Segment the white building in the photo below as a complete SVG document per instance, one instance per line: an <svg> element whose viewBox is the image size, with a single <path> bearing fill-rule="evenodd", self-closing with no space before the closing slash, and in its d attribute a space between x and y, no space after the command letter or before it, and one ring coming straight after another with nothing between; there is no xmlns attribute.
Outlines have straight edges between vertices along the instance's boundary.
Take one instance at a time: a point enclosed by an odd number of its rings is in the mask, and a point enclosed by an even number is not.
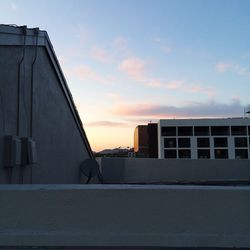
<svg viewBox="0 0 250 250"><path fill-rule="evenodd" d="M250 159L250 118L228 118L214 119L169 119L159 120L158 125L158 157L162 159L164 158L171 159L181 159L185 158L196 159Z"/></svg>

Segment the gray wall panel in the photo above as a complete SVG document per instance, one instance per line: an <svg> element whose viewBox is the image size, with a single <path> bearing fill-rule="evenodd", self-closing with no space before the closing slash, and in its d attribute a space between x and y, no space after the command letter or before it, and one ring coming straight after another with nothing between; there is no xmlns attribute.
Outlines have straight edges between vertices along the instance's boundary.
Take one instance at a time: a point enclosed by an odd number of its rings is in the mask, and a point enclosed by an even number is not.
<svg viewBox="0 0 250 250"><path fill-rule="evenodd" d="M34 46L36 40L31 30L28 30L29 36L26 42L30 45L22 47L24 39L16 39L18 35L22 38L24 37L16 31L20 28L7 27L8 33L1 33L5 26L0 26L0 33L0 45L0 153L0 183L10 183L10 171L11 173L11 183L30 183L32 178L33 183L79 183L79 168L81 163L86 159L93 156L83 129L71 96L50 42L45 32L41 32L39 39L43 39L47 41L44 46ZM3 144L4 136L9 135L23 137L30 137L30 131L31 111L33 115L33 138L37 144L38 164L33 165L32 172L30 165L21 169L18 165L11 170L4 168L4 146ZM36 50L37 48L37 59L34 65L33 113L31 109L32 63L35 57ZM20 78L20 87L19 91L20 95L19 129L17 132L17 126L18 114L17 110L18 96L18 84ZM21 64L19 78L18 75L18 64L22 57L25 52L24 60ZM8 47L8 43L13 45Z"/></svg>
<svg viewBox="0 0 250 250"><path fill-rule="evenodd" d="M176 160L144 158L100 158L99 160L101 167L104 180L107 183L131 183L142 182L146 183L155 182L191 182L222 181L242 182L244 181L250 183L250 160L202 160L180 159Z"/></svg>

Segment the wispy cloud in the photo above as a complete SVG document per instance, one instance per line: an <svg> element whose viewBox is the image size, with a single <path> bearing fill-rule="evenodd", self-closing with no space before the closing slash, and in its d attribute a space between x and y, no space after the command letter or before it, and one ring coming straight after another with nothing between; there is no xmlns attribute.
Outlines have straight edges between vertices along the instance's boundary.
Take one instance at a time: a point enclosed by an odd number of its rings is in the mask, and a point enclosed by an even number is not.
<svg viewBox="0 0 250 250"><path fill-rule="evenodd" d="M114 46L115 49L119 51L119 54L122 54L127 57L132 55L132 51L130 47L128 46L128 42L126 38L122 37L116 37L113 42Z"/></svg>
<svg viewBox="0 0 250 250"><path fill-rule="evenodd" d="M107 50L96 45L95 45L91 47L90 52L91 57L100 62L105 63L112 63L114 62L114 58L113 57Z"/></svg>
<svg viewBox="0 0 250 250"><path fill-rule="evenodd" d="M228 63L219 63L215 65L215 69L219 72L225 72L231 69L232 67L232 65Z"/></svg>
<svg viewBox="0 0 250 250"><path fill-rule="evenodd" d="M153 81L149 81L147 85L150 87L155 88L161 88L165 89L183 91L189 93L203 93L211 97L212 95L213 97L216 93L214 89L210 87L205 87L201 85L197 84L190 84L182 80L175 80L167 82L166 82L159 80L151 80Z"/></svg>
<svg viewBox="0 0 250 250"><path fill-rule="evenodd" d="M110 92L106 94L107 97L112 100L116 102L120 102L124 101L124 98L119 94L112 92Z"/></svg>
<svg viewBox="0 0 250 250"><path fill-rule="evenodd" d="M116 37L115 39L108 44L101 44L103 45L97 44L91 45L89 50L89 54L91 58L102 63L116 63L125 58L132 57L132 51L129 47L125 38L121 37Z"/></svg>
<svg viewBox="0 0 250 250"><path fill-rule="evenodd" d="M128 58L122 61L118 67L119 69L133 79L137 81L142 81L144 80L145 70L146 61L136 57L131 57L133 58Z"/></svg>
<svg viewBox="0 0 250 250"><path fill-rule="evenodd" d="M249 79L250 79L250 69L248 67L240 65L241 64L231 63L219 63L215 65L215 69L219 72L221 73L230 72L237 74L241 76L243 76Z"/></svg>
<svg viewBox="0 0 250 250"><path fill-rule="evenodd" d="M169 81L165 81L160 79L149 76L148 75L147 61L139 58L137 57L131 57L133 58L128 58L124 60L120 63L118 67L120 71L121 71L127 75L134 81L144 85L145 86L151 88L159 88L172 90L176 90L189 93L202 93L207 95L210 97L214 96L216 94L215 90L211 87L206 87L200 84L196 83L189 83L183 80L177 79Z"/></svg>
<svg viewBox="0 0 250 250"><path fill-rule="evenodd" d="M81 22L81 24L77 24L73 26L73 33L76 38L82 43L86 43L91 41L93 39L94 35L94 31L92 27L91 28L85 25L84 26Z"/></svg>
<svg viewBox="0 0 250 250"><path fill-rule="evenodd" d="M159 80L156 79L156 80L149 81L147 84L147 86L154 88L159 88L174 89L178 89L183 88L184 83L185 82L181 80L177 80L166 82Z"/></svg>
<svg viewBox="0 0 250 250"><path fill-rule="evenodd" d="M127 127L131 126L127 123L123 122L106 121L105 121L93 121L95 122L91 122L84 124L84 125L88 127Z"/></svg>
<svg viewBox="0 0 250 250"><path fill-rule="evenodd" d="M239 75L247 77L249 80L250 78L250 71L248 67L242 66L238 64L237 64L235 65L234 66L234 71Z"/></svg>
<svg viewBox="0 0 250 250"><path fill-rule="evenodd" d="M184 106L178 107L179 106L161 105L146 104L140 103L132 105L126 104L116 106L112 111L113 114L121 116L135 116L139 117L160 118L179 118L202 117L230 117L241 116L243 115L244 107L238 100L234 100L230 103L221 103L213 101L206 102L202 103L198 102L192 102L188 103Z"/></svg>
<svg viewBox="0 0 250 250"><path fill-rule="evenodd" d="M156 37L153 39L156 44L158 44L158 45L162 51L166 54L168 54L172 52L172 49L165 40L159 37Z"/></svg>
<svg viewBox="0 0 250 250"><path fill-rule="evenodd" d="M172 52L172 48L165 46L163 46L162 49L165 54L168 54Z"/></svg>
<svg viewBox="0 0 250 250"><path fill-rule="evenodd" d="M82 81L88 80L89 81L94 81L103 84L111 84L115 82L116 81L115 77L111 76L104 76L98 73L87 65L78 65L73 68L69 69L66 70L68 76L73 77L75 77Z"/></svg>
<svg viewBox="0 0 250 250"><path fill-rule="evenodd" d="M244 53L241 57L241 59L249 59L250 57L250 52L248 52Z"/></svg>

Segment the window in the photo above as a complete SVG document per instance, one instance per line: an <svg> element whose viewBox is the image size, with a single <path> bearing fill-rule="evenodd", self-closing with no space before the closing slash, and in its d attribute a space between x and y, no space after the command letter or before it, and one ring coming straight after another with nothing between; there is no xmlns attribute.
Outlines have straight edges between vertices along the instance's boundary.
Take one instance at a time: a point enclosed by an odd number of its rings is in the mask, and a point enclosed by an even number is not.
<svg viewBox="0 0 250 250"><path fill-rule="evenodd" d="M186 148L190 147L190 138L179 138L178 141L178 147L182 148Z"/></svg>
<svg viewBox="0 0 250 250"><path fill-rule="evenodd" d="M247 133L247 127L245 126L232 126L231 129L231 134L234 135L246 135Z"/></svg>
<svg viewBox="0 0 250 250"><path fill-rule="evenodd" d="M199 149L198 152L198 159L210 159L210 150L208 149Z"/></svg>
<svg viewBox="0 0 250 250"><path fill-rule="evenodd" d="M198 127L194 127L194 130L195 136L208 136L210 135L209 131L209 127L207 126L196 126Z"/></svg>
<svg viewBox="0 0 250 250"><path fill-rule="evenodd" d="M246 149L236 149L235 152L235 158L238 159L248 159L248 150Z"/></svg>
<svg viewBox="0 0 250 250"><path fill-rule="evenodd" d="M250 135L250 126L248 126L248 135Z"/></svg>
<svg viewBox="0 0 250 250"><path fill-rule="evenodd" d="M209 138L197 138L197 147L210 147L210 143Z"/></svg>
<svg viewBox="0 0 250 250"><path fill-rule="evenodd" d="M176 127L162 127L161 130L162 134L160 135L165 136L176 136Z"/></svg>
<svg viewBox="0 0 250 250"><path fill-rule="evenodd" d="M164 147L167 148L175 148L176 146L176 138L165 138L164 141Z"/></svg>
<svg viewBox="0 0 250 250"><path fill-rule="evenodd" d="M215 149L214 151L215 159L227 159L228 157L228 150L224 149Z"/></svg>
<svg viewBox="0 0 250 250"><path fill-rule="evenodd" d="M235 147L247 147L247 138L241 137L238 137L234 138Z"/></svg>
<svg viewBox="0 0 250 250"><path fill-rule="evenodd" d="M177 154L176 155L176 150L166 150L164 151L165 157L166 158L174 158L172 159L176 158Z"/></svg>
<svg viewBox="0 0 250 250"><path fill-rule="evenodd" d="M178 136L193 136L193 128L191 127L178 127Z"/></svg>
<svg viewBox="0 0 250 250"><path fill-rule="evenodd" d="M178 152L179 158L183 159L184 158L191 158L191 151L189 150L179 150Z"/></svg>
<svg viewBox="0 0 250 250"><path fill-rule="evenodd" d="M228 145L227 138L214 138L214 147L227 147Z"/></svg>
<svg viewBox="0 0 250 250"><path fill-rule="evenodd" d="M230 131L228 126L215 126L211 127L211 135L215 136L218 135L230 135Z"/></svg>

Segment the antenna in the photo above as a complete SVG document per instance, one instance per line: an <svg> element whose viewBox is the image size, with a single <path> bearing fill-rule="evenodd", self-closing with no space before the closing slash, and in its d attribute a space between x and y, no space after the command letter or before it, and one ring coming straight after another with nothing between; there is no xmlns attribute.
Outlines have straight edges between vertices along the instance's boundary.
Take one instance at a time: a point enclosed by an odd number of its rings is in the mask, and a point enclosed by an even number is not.
<svg viewBox="0 0 250 250"><path fill-rule="evenodd" d="M250 118L250 105L245 108L244 109L244 116Z"/></svg>

